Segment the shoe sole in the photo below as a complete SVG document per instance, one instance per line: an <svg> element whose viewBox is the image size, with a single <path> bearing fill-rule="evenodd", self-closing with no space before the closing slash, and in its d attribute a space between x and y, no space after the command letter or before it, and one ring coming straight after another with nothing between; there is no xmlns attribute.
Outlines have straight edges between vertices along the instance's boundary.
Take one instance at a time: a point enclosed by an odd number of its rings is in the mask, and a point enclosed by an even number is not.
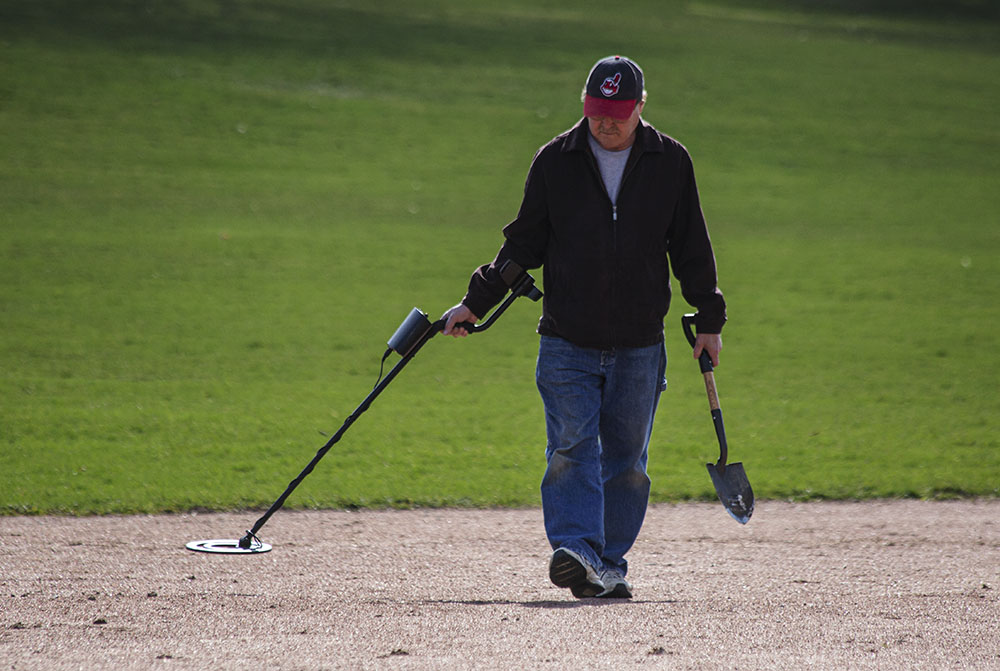
<svg viewBox="0 0 1000 671"><path fill-rule="evenodd" d="M593 582L588 576L588 570L582 561L568 551L560 549L554 553L550 563L549 572L551 582L558 587L569 588L574 596L578 598L594 597L606 590L601 582Z"/></svg>
<svg viewBox="0 0 1000 671"><path fill-rule="evenodd" d="M626 584L620 583L611 588L613 589L606 590L597 595L600 598L627 599L631 599L633 596L630 588Z"/></svg>

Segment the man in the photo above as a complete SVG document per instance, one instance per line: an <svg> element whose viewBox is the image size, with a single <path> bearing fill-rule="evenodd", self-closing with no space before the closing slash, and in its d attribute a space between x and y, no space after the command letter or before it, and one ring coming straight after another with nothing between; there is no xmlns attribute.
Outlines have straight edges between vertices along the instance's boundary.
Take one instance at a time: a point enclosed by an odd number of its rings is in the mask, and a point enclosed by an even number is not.
<svg viewBox="0 0 1000 671"><path fill-rule="evenodd" d="M532 161L519 214L503 231L505 240L494 261L474 272L462 302L445 313L445 335L467 336L459 322L474 323L502 299L507 289L498 271L508 258L527 269L543 266L544 297L536 380L545 408L547 435L547 467L541 486L545 531L554 552L549 563L550 580L579 597L631 598L625 555L637 538L648 503L647 449L660 392L666 388L663 322L670 303L670 267L679 280L684 298L698 309L696 356L707 350L716 366L722 345L720 333L726 318L725 300L717 287L715 259L700 205L691 159L683 146L641 119L646 97L642 69L627 57L615 56L599 60L589 73L584 93L584 120L540 148Z"/></svg>

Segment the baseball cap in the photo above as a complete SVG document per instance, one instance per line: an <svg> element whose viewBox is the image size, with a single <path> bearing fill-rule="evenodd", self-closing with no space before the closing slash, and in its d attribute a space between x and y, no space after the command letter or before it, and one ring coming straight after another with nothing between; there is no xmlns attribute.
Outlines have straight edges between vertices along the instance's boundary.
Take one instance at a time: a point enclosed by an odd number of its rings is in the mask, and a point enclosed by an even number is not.
<svg viewBox="0 0 1000 671"><path fill-rule="evenodd" d="M637 64L625 57L616 55L599 60L592 68L588 77L584 97L584 116L606 116L618 119L627 119L632 113L637 101L641 100L644 84L642 71Z"/></svg>

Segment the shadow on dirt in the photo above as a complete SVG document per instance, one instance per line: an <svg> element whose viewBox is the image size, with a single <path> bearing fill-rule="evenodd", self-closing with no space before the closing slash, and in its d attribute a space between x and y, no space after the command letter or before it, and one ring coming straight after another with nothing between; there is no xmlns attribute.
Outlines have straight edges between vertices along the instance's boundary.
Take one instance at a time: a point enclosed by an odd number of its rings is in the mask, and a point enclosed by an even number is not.
<svg viewBox="0 0 1000 671"><path fill-rule="evenodd" d="M423 601L423 604L481 606L517 606L533 609L571 609L585 607L603 607L626 604L675 604L680 602L673 600L651 600L586 598L574 601L541 600L535 601L491 600L431 600Z"/></svg>

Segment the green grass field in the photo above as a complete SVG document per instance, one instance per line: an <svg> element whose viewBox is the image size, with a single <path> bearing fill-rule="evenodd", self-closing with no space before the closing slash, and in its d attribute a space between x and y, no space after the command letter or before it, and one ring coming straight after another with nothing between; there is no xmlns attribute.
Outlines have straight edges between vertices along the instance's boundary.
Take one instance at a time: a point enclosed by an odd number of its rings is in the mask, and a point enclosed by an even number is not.
<svg viewBox="0 0 1000 671"><path fill-rule="evenodd" d="M516 213L529 160L537 147L579 119L582 82L595 59L621 51L644 66L649 92L645 118L691 150L730 308L719 384L733 458L743 461L759 498L1000 496L998 440L1000 348L1000 12L993 3L713 2L624 2L613 12L603 3L436 1L419 3L232 0L175 2L11 0L0 10L0 513L147 512L268 506L372 388L386 339L414 305L436 317L462 297L470 271L496 253L502 228ZM293 495L288 506L535 505L543 467L544 425L533 377L539 305L522 300L487 333L461 341L433 339ZM667 318L668 380L650 450L656 501L714 497L704 465L717 450L700 375L679 328L680 297Z"/></svg>

